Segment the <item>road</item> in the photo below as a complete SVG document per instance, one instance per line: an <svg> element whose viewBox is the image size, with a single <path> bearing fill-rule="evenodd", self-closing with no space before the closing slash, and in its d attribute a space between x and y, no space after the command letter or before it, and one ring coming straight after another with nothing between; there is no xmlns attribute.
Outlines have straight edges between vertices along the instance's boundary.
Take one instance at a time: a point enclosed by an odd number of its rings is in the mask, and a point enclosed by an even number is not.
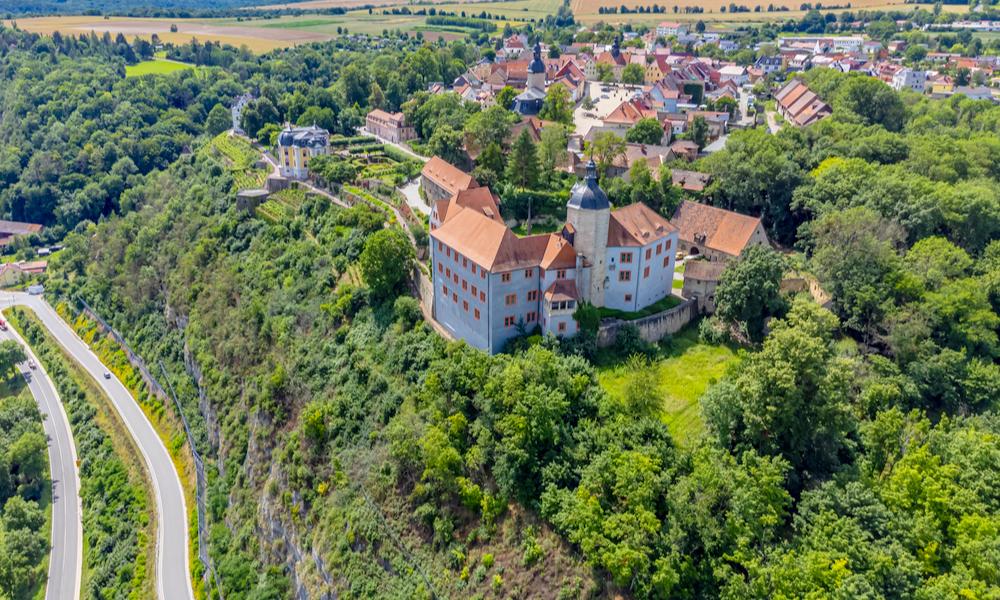
<svg viewBox="0 0 1000 600"><path fill-rule="evenodd" d="M55 388L41 364L28 346L13 329L0 332L0 340L16 340L23 346L27 355L38 366L32 371L25 362L17 366L19 371L27 375L28 386L37 403L43 418L43 429L48 440L49 467L52 484L52 519L51 544L45 600L75 600L80 597L82 565L82 530L80 488L76 451L68 418Z"/></svg>
<svg viewBox="0 0 1000 600"><path fill-rule="evenodd" d="M157 520L157 558L155 567L158 595L161 600L193 600L193 589L189 561L188 521L186 503L180 479L167 449L127 388L113 375L105 379L106 368L99 359L71 328L41 296L31 296L23 293L0 291L0 306L23 305L33 309L38 318L60 344L94 379L110 400L135 441L147 466L156 500Z"/></svg>

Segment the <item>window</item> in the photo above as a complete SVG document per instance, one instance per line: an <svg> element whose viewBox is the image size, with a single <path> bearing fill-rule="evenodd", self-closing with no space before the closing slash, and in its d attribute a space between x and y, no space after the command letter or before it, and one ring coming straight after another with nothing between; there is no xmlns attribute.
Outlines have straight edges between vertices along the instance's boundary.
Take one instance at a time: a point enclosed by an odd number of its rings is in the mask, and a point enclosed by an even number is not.
<svg viewBox="0 0 1000 600"><path fill-rule="evenodd" d="M565 279L566 277L566 271L564 270L557 270L556 278L559 279Z"/></svg>
<svg viewBox="0 0 1000 600"><path fill-rule="evenodd" d="M439 273L443 272L443 264L439 262L437 266L438 266L438 271Z"/></svg>
<svg viewBox="0 0 1000 600"><path fill-rule="evenodd" d="M444 296L448 297L448 289L446 285L442 285L442 289Z"/></svg>
<svg viewBox="0 0 1000 600"><path fill-rule="evenodd" d="M510 273L503 273L501 276L501 282L506 283L510 282L511 278L511 277Z"/></svg>
<svg viewBox="0 0 1000 600"><path fill-rule="evenodd" d="M505 296L505 305L510 306L511 306L517 303L517 298L516 294L509 294Z"/></svg>
<svg viewBox="0 0 1000 600"><path fill-rule="evenodd" d="M626 303L628 303L632 302L633 297L632 294L625 294L624 299Z"/></svg>
<svg viewBox="0 0 1000 600"><path fill-rule="evenodd" d="M480 268L480 274L483 279L486 279L487 273L486 269L484 268Z"/></svg>
<svg viewBox="0 0 1000 600"><path fill-rule="evenodd" d="M458 272L454 273L453 274L452 279L453 277L453 281L456 285L459 283L459 279L457 273Z"/></svg>
<svg viewBox="0 0 1000 600"><path fill-rule="evenodd" d="M652 248L647 248L645 252L645 259L648 260L651 258L652 254Z"/></svg>
<svg viewBox="0 0 1000 600"><path fill-rule="evenodd" d="M536 322L537 318L537 313L533 311L527 313L525 319L526 323L532 323Z"/></svg>
<svg viewBox="0 0 1000 600"><path fill-rule="evenodd" d="M631 281L631 272L626 270L624 270L619 272L619 281L624 282Z"/></svg>
<svg viewBox="0 0 1000 600"><path fill-rule="evenodd" d="M466 258L467 257L462 257L462 262L463 268L466 268L468 266L468 262Z"/></svg>
<svg viewBox="0 0 1000 600"><path fill-rule="evenodd" d="M527 301L531 302L536 301L537 301L539 296L539 292L537 290L533 290L528 292L527 293Z"/></svg>
<svg viewBox="0 0 1000 600"><path fill-rule="evenodd" d="M463 300L463 308L467 313L469 309L469 306L468 301Z"/></svg>
<svg viewBox="0 0 1000 600"><path fill-rule="evenodd" d="M665 250L667 250L669 251L671 247L671 240L667 240L665 246Z"/></svg>
<svg viewBox="0 0 1000 600"><path fill-rule="evenodd" d="M515 324L515 317L513 316L508 316L504 317L504 327L508 328L514 326Z"/></svg>
<svg viewBox="0 0 1000 600"><path fill-rule="evenodd" d="M474 317L476 320L480 320L480 312L478 308L477 308L475 309L474 310Z"/></svg>
<svg viewBox="0 0 1000 600"><path fill-rule="evenodd" d="M457 303L458 301L457 293L453 292L452 291L452 296L453 302Z"/></svg>
<svg viewBox="0 0 1000 600"><path fill-rule="evenodd" d="M451 257L451 249L452 248L448 247L446 249L446 255L449 257Z"/></svg>
<svg viewBox="0 0 1000 600"><path fill-rule="evenodd" d="M451 277L451 273L450 268L446 268L445 273L446 278L450 278Z"/></svg>
<svg viewBox="0 0 1000 600"><path fill-rule="evenodd" d="M485 293L481 291L479 295L480 296L480 300L481 302L485 302L486 301L485 297Z"/></svg>
<svg viewBox="0 0 1000 600"><path fill-rule="evenodd" d="M566 331L566 323L561 321L558 325L558 330L561 334L562 333Z"/></svg>
<svg viewBox="0 0 1000 600"><path fill-rule="evenodd" d="M620 262L624 264L632 264L632 252L622 252L620 256Z"/></svg>
<svg viewBox="0 0 1000 600"><path fill-rule="evenodd" d="M668 267L669 265L669 256L665 256L663 260L663 265L664 267Z"/></svg>
<svg viewBox="0 0 1000 600"><path fill-rule="evenodd" d="M648 278L650 273L650 267L648 266L647 265L644 269L643 277L646 278Z"/></svg>
<svg viewBox="0 0 1000 600"><path fill-rule="evenodd" d="M662 244L657 244L656 249L656 255L660 255L662 252Z"/></svg>
<svg viewBox="0 0 1000 600"><path fill-rule="evenodd" d="M477 297L478 295L478 291L476 286L474 285L471 286L471 291L473 298Z"/></svg>
<svg viewBox="0 0 1000 600"><path fill-rule="evenodd" d="M462 283L461 281L463 291L466 291L468 288L468 284L466 280L464 279L462 279ZM648 266L647 268L647 275L648 273Z"/></svg>
<svg viewBox="0 0 1000 600"><path fill-rule="evenodd" d="M438 251L443 251L443 245L439 240L438 243Z"/></svg>
<svg viewBox="0 0 1000 600"><path fill-rule="evenodd" d="M525 273L525 278L531 278L533 275L533 269L526 269L524 273Z"/></svg>

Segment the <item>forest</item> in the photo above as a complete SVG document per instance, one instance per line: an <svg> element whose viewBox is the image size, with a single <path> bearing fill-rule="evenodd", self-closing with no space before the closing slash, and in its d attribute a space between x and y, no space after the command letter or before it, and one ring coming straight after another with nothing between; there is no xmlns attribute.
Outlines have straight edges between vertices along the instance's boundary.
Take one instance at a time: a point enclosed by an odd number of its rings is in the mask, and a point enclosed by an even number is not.
<svg viewBox="0 0 1000 600"><path fill-rule="evenodd" d="M593 341L528 340L493 358L437 336L425 323L399 272L380 268L412 260L382 211L362 205L346 210L312 197L288 220L273 222L236 210L231 172L214 154L197 152L217 132L209 116L224 97L253 87L261 94L246 116L255 135L286 121L326 117L331 130L347 135L370 105L406 111L430 146L470 132L492 141L504 115L474 110L449 95L426 97L426 83L450 80L482 54L473 44L421 45L410 40L380 53L316 44L251 58L231 49L193 44L173 51L209 65L213 78L183 72L154 78L122 79L125 57L100 40L51 41L8 30L2 50L4 180L17 193L0 198L11 215L36 218L64 230L66 249L51 262L47 293L92 305L151 363L162 361L194 425L197 448L209 461L210 552L226 599L287 599L296 589L347 597L382 597L889 598L1000 598L1000 367L1000 240L1000 107L957 97L943 102L895 92L873 79L814 69L805 78L835 109L832 117L808 128L733 133L726 149L694 164L715 177L705 196L717 205L762 216L769 233L787 252L747 252L720 282L718 316L699 325L702 337L740 344L741 361L700 400L707 432L684 446L674 441L638 371L622 399L612 398L596 381ZM492 148L474 168L515 190L524 170L507 161L532 159L516 138L507 152ZM779 293L778 279L791 268L811 271L832 297L830 309ZM643 176L630 183L605 181L616 202L649 194L667 214L678 197ZM633 337L612 350L623 356L654 351ZM540 176L533 183L556 195L566 182ZM107 48L85 59L73 52L78 43Z"/></svg>

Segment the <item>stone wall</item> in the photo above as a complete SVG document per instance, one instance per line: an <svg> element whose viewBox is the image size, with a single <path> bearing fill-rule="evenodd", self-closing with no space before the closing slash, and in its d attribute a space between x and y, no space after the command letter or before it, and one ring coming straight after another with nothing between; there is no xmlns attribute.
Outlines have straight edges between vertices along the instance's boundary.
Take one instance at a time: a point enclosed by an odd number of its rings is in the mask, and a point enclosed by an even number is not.
<svg viewBox="0 0 1000 600"><path fill-rule="evenodd" d="M669 335L676 333L698 316L698 308L696 299L689 299L668 310L639 319L628 321L617 319L604 319L598 329L597 341L598 347L606 347L614 344L617 338L618 332L627 325L634 325L638 330L642 339L650 343L654 343Z"/></svg>

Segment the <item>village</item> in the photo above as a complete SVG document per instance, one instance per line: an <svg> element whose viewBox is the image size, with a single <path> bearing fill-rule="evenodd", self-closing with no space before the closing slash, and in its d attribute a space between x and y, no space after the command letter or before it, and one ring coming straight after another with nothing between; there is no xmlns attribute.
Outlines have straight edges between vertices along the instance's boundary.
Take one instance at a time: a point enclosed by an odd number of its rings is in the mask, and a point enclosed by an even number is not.
<svg viewBox="0 0 1000 600"><path fill-rule="evenodd" d="M724 148L732 131L760 127L773 134L783 127L805 127L830 116L833 108L798 76L812 68L870 75L896 90L939 98L955 95L996 102L993 73L997 58L967 58L954 53L912 52L903 41L885 44L860 36L789 36L753 49L751 65L712 57L741 51L738 42L684 23L662 22L643 35L629 31L615 33L608 44L581 43L551 47L520 32L509 36L496 51L450 82L432 83L419 102L475 106L469 125L449 138L414 123L421 110L370 110L356 138L332 142L328 131L315 126L285 127L275 138L276 173L267 180L268 189L279 190L296 181L328 182L308 169L310 161L327 154L357 159L357 148L372 165L357 164L363 172L394 173L399 170L366 151L380 144L399 160L423 162L419 179L363 180L364 190L346 185L336 189L342 198L397 202L410 232L428 229L429 243L419 234L421 296L426 316L441 334L490 352L500 352L510 340L534 331L564 338L579 330L573 314L581 304L602 310L601 343L611 344L622 321L635 325L643 339L653 343L714 309L714 291L727 264L755 245L779 248L768 237L759 215L743 214L713 206L707 193L713 178L691 164ZM646 201L621 202L622 190L636 176L658 190ZM822 304L830 298L813 279L794 272L782 285L809 292ZM234 131L240 131L243 107L253 99L248 94L232 106ZM536 147L549 154L543 165L535 164ZM935 69L919 69L915 63L935 65Z"/></svg>

